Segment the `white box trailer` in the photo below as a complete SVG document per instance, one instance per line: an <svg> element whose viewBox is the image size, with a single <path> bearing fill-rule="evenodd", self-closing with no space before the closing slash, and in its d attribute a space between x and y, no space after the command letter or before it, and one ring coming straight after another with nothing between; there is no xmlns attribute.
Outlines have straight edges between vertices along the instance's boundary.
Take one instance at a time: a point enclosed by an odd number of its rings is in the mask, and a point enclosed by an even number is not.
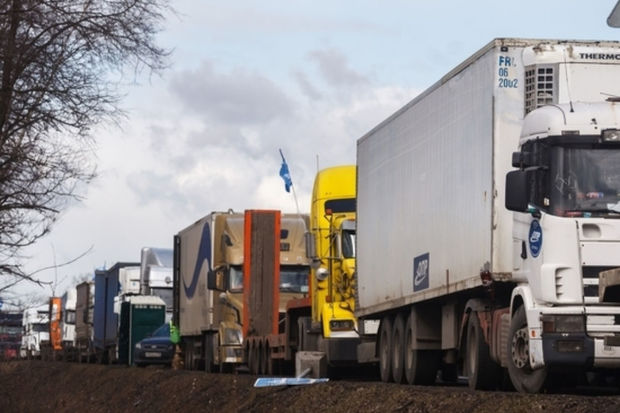
<svg viewBox="0 0 620 413"><path fill-rule="evenodd" d="M563 303L561 298L542 298L539 279L531 276L542 268L551 268L552 245L546 243L545 258L535 262L538 270L527 263L535 258L530 221L549 226L556 216L548 209L549 197L529 214L506 209L506 175L528 156L525 151L514 159L513 153L529 140L542 142L563 121L564 128L557 135L578 134L597 121L596 113L589 118L585 112L594 109L577 102L603 102L610 96L620 96L620 42L495 39L359 140L357 146L357 295L356 315L362 320L381 319L376 350L383 380L434 382L437 369L441 367L444 378L455 378L457 365L471 355L475 342L467 348L468 337L475 341L481 324L485 331L480 346L489 345L487 358L495 362L485 375L474 367L482 356L470 358L463 366L473 388L486 388L498 383L495 366L509 367L513 351L505 343L518 303L524 302L528 325L523 346L531 346L524 360L511 360L533 371L544 371L531 384L515 383L520 391L539 391L547 378L541 336L544 311L557 311ZM616 254L596 265L599 270L620 267L620 229L606 240L606 254ZM522 133L525 115L544 105L556 105L551 117ZM573 281L579 286L595 281L584 281L579 267ZM575 111L583 118L571 128L566 126ZM574 228L584 223L577 218L561 218ZM589 312L583 305L565 311L583 314ZM610 326L605 333L614 337L620 326ZM620 352L611 358L611 365L620 366ZM525 222L525 235L520 234L515 222ZM600 129L618 127L612 119ZM606 219L606 225L617 226L618 219ZM564 251L567 246L556 242L555 249ZM616 314L617 304L604 314ZM559 238L552 229L548 239ZM614 113L616 103L606 103ZM584 302L583 291L575 302Z"/></svg>

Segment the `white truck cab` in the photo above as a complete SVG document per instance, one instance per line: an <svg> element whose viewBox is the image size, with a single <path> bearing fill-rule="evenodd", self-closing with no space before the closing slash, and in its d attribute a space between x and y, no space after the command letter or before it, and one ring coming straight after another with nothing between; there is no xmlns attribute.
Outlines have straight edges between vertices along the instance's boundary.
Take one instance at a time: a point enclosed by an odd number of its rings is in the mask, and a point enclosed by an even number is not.
<svg viewBox="0 0 620 413"><path fill-rule="evenodd" d="M506 180L506 208L515 212L513 231L513 280L518 283L512 293L511 306L510 349L508 367L513 383L523 391L538 391L543 384L549 367L573 367L586 370L600 367L619 368L620 361L620 103L613 99L604 102L552 105L539 108L524 118L519 151L513 154L513 166L520 169L508 173Z"/></svg>

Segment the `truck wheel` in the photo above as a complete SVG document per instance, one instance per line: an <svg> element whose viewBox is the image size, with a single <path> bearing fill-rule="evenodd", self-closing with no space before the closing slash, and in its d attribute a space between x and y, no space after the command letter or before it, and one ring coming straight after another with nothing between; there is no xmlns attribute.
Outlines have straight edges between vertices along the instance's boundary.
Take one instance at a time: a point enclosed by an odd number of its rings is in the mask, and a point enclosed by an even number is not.
<svg viewBox="0 0 620 413"><path fill-rule="evenodd" d="M491 359L489 347L485 340L478 316L477 312L472 312L469 317L467 328L466 349L466 369L468 376L468 382L470 389L490 390L496 388L498 382L500 377L500 367Z"/></svg>
<svg viewBox="0 0 620 413"><path fill-rule="evenodd" d="M516 311L511 321L508 342L508 370L511 381L517 391L525 393L538 393L543 389L547 376L547 369L543 368L532 370L529 361L529 341L526 316L524 307L520 306Z"/></svg>
<svg viewBox="0 0 620 413"><path fill-rule="evenodd" d="M252 361L252 370L253 374L257 375L260 374L260 349L259 344L257 340L253 340L251 344Z"/></svg>
<svg viewBox="0 0 620 413"><path fill-rule="evenodd" d="M247 360L248 368L250 372L250 374L256 374L255 367L255 357L253 347L254 347L253 342L253 341L249 340L246 347Z"/></svg>
<svg viewBox="0 0 620 413"><path fill-rule="evenodd" d="M404 358L406 383L418 385L430 385L435 383L436 377L440 362L440 352L435 350L413 350L414 332L413 322L410 317L406 322L405 333Z"/></svg>
<svg viewBox="0 0 620 413"><path fill-rule="evenodd" d="M265 348L264 355L265 353L266 366L265 373L269 376L273 376L274 372L274 362L272 358L272 350L270 346L268 341L265 341Z"/></svg>
<svg viewBox="0 0 620 413"><path fill-rule="evenodd" d="M267 354L266 352L267 348L267 344L266 340L261 340L261 341L258 348L259 370L259 374L264 375L266 375L267 371Z"/></svg>
<svg viewBox="0 0 620 413"><path fill-rule="evenodd" d="M379 363L381 380L384 382L389 382L392 378L391 370L392 360L392 322L389 316L387 316L382 319L379 340Z"/></svg>
<svg viewBox="0 0 620 413"><path fill-rule="evenodd" d="M300 317L298 320L298 344L297 351L315 351L318 349L317 340L317 335L310 332L311 328L311 317Z"/></svg>
<svg viewBox="0 0 620 413"><path fill-rule="evenodd" d="M213 338L211 334L205 334L203 339L204 359L204 371L207 373L211 373L215 371L214 367L213 344Z"/></svg>
<svg viewBox="0 0 620 413"><path fill-rule="evenodd" d="M401 383L405 380L404 371L405 338L405 321L402 314L398 314L395 319L392 331L392 378L395 383Z"/></svg>
<svg viewBox="0 0 620 413"><path fill-rule="evenodd" d="M194 345L193 340L187 340L186 344L185 342L184 361L185 369L189 370L193 370L194 368Z"/></svg>

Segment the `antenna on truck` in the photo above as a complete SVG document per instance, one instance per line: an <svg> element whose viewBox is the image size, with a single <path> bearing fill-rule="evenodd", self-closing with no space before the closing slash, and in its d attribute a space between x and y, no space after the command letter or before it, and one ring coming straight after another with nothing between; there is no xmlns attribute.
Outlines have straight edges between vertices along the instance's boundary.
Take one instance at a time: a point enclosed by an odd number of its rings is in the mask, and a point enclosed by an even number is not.
<svg viewBox="0 0 620 413"><path fill-rule="evenodd" d="M574 111L572 99L570 91L570 85L568 77L567 63L566 54L566 49L564 49L563 52L564 65L566 82L568 98L569 98L570 112L573 113Z"/></svg>

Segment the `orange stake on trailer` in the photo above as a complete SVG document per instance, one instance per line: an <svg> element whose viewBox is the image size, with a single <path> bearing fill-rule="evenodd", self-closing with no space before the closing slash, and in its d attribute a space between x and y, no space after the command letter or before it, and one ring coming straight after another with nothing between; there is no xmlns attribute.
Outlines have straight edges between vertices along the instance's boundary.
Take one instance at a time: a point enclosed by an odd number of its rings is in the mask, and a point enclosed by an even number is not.
<svg viewBox="0 0 620 413"><path fill-rule="evenodd" d="M53 351L58 351L62 350L62 335L60 325L62 315L61 312L61 297L51 297L50 300L49 307L50 321L49 325L50 335L50 340L51 346Z"/></svg>
<svg viewBox="0 0 620 413"><path fill-rule="evenodd" d="M265 335L278 333L280 269L280 211L274 210L246 210L244 228L244 294L243 317L243 333L245 338L251 335Z"/></svg>

